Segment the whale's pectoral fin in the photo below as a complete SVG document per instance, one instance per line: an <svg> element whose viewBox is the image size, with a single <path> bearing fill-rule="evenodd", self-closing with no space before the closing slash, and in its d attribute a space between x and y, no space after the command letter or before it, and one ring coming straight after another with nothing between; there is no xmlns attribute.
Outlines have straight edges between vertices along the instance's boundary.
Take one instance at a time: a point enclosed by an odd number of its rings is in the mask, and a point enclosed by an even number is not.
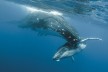
<svg viewBox="0 0 108 72"><path fill-rule="evenodd" d="M89 40L103 40L100 38L84 38L86 39L82 39L81 42L85 42Z"/></svg>
<svg viewBox="0 0 108 72"><path fill-rule="evenodd" d="M72 56L71 55L71 60L74 61L75 61L74 57Z"/></svg>
<svg viewBox="0 0 108 72"><path fill-rule="evenodd" d="M86 39L82 39L80 42L79 46L82 50L83 49L86 47L86 42L89 40L103 40L100 38L84 38Z"/></svg>

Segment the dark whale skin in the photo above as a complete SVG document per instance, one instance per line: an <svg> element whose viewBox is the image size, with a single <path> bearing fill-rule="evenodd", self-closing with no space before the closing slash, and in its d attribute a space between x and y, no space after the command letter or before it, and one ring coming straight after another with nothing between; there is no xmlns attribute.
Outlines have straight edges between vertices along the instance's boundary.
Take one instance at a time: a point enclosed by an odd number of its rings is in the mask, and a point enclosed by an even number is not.
<svg viewBox="0 0 108 72"><path fill-rule="evenodd" d="M25 28L29 28L33 30L38 32L37 28L38 29L39 29L43 30L43 34L45 34L44 30L49 31L51 31L56 33L59 35L55 35L61 37L67 41L67 43L66 43L62 46L66 46L70 49L73 48L77 48L78 43L79 45L80 39L80 38L77 31L76 32L75 28L68 24L68 22L62 17L64 16L57 16L50 14L38 12L34 13L33 13L29 15L24 19L23 19L21 24L20 27ZM51 33L47 34L50 35L50 34Z"/></svg>

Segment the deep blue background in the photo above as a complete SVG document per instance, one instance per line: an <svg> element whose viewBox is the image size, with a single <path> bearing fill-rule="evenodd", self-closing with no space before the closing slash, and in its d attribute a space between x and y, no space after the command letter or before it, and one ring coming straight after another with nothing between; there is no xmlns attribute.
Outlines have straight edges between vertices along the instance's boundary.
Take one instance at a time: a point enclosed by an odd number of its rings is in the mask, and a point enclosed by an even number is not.
<svg viewBox="0 0 108 72"><path fill-rule="evenodd" d="M51 36L38 36L36 32L29 29L25 29L19 28L17 24L12 24L7 22L12 21L19 20L25 17L27 14L21 7L17 5L12 3L8 3L4 1L0 1L0 72L108 72L108 25L98 21L94 20L90 17L89 16L77 15L72 15L71 18L67 18L67 21L75 27L79 33L81 37L85 37L83 38L90 37L98 37L104 39L101 41L88 41L87 43L87 47L83 51L73 57L75 57L75 62L72 61L71 58L64 59L59 62L53 61L52 58L58 47L59 47L65 43L65 39L64 41L62 38Z"/></svg>

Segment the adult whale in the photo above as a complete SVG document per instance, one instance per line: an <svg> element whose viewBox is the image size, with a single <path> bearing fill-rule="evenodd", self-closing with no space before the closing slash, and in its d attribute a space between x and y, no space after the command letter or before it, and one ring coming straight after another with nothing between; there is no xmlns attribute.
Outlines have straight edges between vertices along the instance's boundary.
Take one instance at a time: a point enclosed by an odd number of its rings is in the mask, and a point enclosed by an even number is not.
<svg viewBox="0 0 108 72"><path fill-rule="evenodd" d="M86 41L89 40L103 40L99 38L88 38L82 39L79 35L77 31L76 31L74 27L73 27L67 22L62 13L55 11L51 11L53 10L46 11L41 9L37 9L32 7L27 7L25 8L31 12L23 21L22 19L23 23L20 27L25 28L29 28L35 31L44 35L50 35L57 36L61 37L67 41L65 44L60 47L53 57L54 60L59 61L63 58L72 56L72 57L74 60L73 55L74 55L82 50L86 47Z"/></svg>
<svg viewBox="0 0 108 72"><path fill-rule="evenodd" d="M29 28L35 31L38 31L40 33L41 31L41 34L46 35L46 34L49 35L53 35L61 37L67 41L65 44L60 47L53 57L54 60L59 61L63 58L72 56L73 59L73 55L74 55L79 52L83 50L86 46L86 41L89 40L103 40L99 38L87 38L83 39L79 36L77 31L70 25L69 24L64 17L62 13L52 10L39 9L28 6L24 6L26 5L22 6L24 8L28 10L29 12L30 10L30 13L25 19L21 20L20 25L20 27L25 28Z"/></svg>

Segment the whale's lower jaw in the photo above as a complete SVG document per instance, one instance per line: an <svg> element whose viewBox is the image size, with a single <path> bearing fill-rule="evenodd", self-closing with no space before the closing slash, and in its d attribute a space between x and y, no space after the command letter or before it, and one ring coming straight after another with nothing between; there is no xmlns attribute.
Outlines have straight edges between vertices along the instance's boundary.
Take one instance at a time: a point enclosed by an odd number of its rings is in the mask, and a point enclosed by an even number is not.
<svg viewBox="0 0 108 72"><path fill-rule="evenodd" d="M81 48L74 48L74 45L69 46L71 45L68 44L63 45L58 51L57 51L53 57L53 60L60 61L61 59L69 57L74 55L82 50Z"/></svg>
<svg viewBox="0 0 108 72"><path fill-rule="evenodd" d="M56 55L52 58L56 60L56 61L60 61L60 59L67 57L73 56L75 52L74 50L69 50L71 51L67 51L63 53L60 57L61 58L56 59L58 58L56 58L57 54L54 54Z"/></svg>
<svg viewBox="0 0 108 72"><path fill-rule="evenodd" d="M81 49L79 48L77 49L73 49L65 51L62 50L64 49L57 51L58 52L54 55L53 60L59 61L64 58L70 57L81 51Z"/></svg>

